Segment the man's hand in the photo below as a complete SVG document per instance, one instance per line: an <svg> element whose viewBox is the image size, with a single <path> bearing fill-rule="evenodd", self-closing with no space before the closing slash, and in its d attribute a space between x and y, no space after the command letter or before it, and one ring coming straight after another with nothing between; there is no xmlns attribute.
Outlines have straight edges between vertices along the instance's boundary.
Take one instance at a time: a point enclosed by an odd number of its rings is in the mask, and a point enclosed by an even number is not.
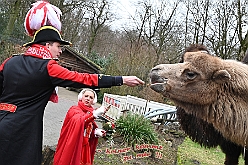
<svg viewBox="0 0 248 165"><path fill-rule="evenodd" d="M133 87L140 85L144 85L142 84L146 83L137 77L135 76L122 76L123 80L123 84L128 86Z"/></svg>

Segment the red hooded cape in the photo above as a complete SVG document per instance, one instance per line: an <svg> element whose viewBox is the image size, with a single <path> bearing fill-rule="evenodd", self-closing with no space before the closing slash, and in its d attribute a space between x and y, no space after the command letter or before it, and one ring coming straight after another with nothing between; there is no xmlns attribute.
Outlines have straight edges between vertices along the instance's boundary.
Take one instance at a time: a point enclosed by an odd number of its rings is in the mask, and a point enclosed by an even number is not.
<svg viewBox="0 0 248 165"><path fill-rule="evenodd" d="M54 157L54 165L92 165L96 148L98 142L98 138L94 136L94 131L97 126L95 122L94 121L95 117L94 119L92 112L94 107L89 107L82 105L80 101L78 106L72 106L68 111L63 124L61 131L60 136ZM91 121L93 125L93 129L91 133L90 138L84 137L84 131L87 126Z"/></svg>

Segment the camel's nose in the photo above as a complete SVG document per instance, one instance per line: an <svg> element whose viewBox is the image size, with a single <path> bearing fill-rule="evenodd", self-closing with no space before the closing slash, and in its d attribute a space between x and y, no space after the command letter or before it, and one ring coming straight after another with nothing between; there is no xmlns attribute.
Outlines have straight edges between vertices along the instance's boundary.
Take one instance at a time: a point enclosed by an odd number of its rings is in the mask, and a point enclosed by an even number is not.
<svg viewBox="0 0 248 165"><path fill-rule="evenodd" d="M160 78L159 74L157 73L162 69L158 66L154 66L156 67L152 68L149 74L150 79L151 83L153 83L158 82L158 81Z"/></svg>
<svg viewBox="0 0 248 165"><path fill-rule="evenodd" d="M152 71L149 75L151 83L152 83L159 82L157 81L161 78L160 77L156 72L157 71Z"/></svg>
<svg viewBox="0 0 248 165"><path fill-rule="evenodd" d="M151 74L153 72L157 72L161 70L162 69L158 66L155 67L151 69Z"/></svg>

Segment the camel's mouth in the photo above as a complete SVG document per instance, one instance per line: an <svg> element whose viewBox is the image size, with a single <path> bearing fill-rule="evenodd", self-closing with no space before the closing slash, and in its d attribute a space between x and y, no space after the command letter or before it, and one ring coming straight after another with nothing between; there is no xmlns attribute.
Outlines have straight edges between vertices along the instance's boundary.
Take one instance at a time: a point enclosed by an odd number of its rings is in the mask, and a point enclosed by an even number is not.
<svg viewBox="0 0 248 165"><path fill-rule="evenodd" d="M152 83L150 86L150 88L157 92L161 92L160 93L164 91L166 83L167 82L162 82L164 83Z"/></svg>
<svg viewBox="0 0 248 165"><path fill-rule="evenodd" d="M162 78L159 79L160 81L151 82L150 88L155 91L161 93L162 91L163 93L165 89L165 85L167 84L168 79Z"/></svg>
<svg viewBox="0 0 248 165"><path fill-rule="evenodd" d="M164 82L160 82L152 83L151 86L160 85L166 85L167 81L167 80Z"/></svg>
<svg viewBox="0 0 248 165"><path fill-rule="evenodd" d="M151 82L150 88L155 91L161 93L165 91L165 87L167 83L168 79L164 77L163 77L159 74L158 73L158 69L152 69L152 70L149 75L150 79L150 84Z"/></svg>

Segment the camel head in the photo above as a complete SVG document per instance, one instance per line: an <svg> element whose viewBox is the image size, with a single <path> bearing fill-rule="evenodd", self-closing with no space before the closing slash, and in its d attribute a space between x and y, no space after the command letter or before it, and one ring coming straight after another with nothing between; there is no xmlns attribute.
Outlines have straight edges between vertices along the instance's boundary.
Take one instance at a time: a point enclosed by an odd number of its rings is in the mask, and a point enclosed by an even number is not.
<svg viewBox="0 0 248 165"><path fill-rule="evenodd" d="M212 56L203 52L199 51L200 52L187 52L184 56L183 63L171 64L161 64L154 67L149 74L151 83L151 89L157 92L170 99L176 103L183 104L187 103L194 104L203 105L212 103L218 96L218 90L222 85L231 80L231 76L228 70L225 69L226 65L224 61L217 57Z"/></svg>
<svg viewBox="0 0 248 165"><path fill-rule="evenodd" d="M151 89L162 94L164 96L168 98L175 103L175 105L184 109L186 113L191 114L209 123L212 123L214 128L220 132L225 138L235 143L243 146L248 144L248 133L247 128L243 126L248 124L247 120L248 112L248 106L247 102L248 98L248 65L234 60L223 60L200 51L198 52L188 52L184 54L183 63L171 64L161 64L154 67L149 74L151 83Z"/></svg>

